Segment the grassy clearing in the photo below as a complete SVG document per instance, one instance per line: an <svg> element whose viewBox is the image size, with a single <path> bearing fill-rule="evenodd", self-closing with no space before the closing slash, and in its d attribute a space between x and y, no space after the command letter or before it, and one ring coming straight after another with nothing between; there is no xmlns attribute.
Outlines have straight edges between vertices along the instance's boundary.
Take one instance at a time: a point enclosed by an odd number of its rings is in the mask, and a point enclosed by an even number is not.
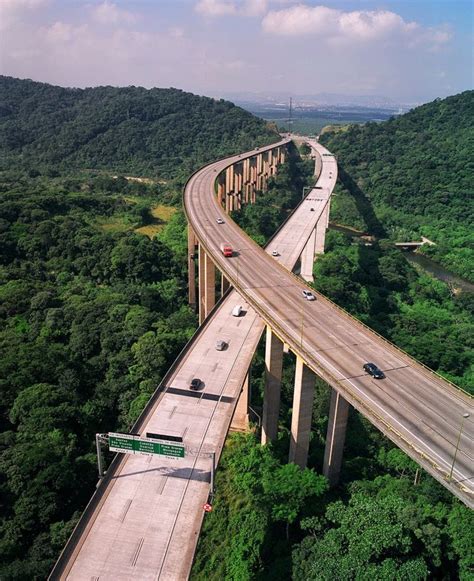
<svg viewBox="0 0 474 581"><path fill-rule="evenodd" d="M106 219L99 218L96 222L97 227L101 230L107 232L113 233L118 232L124 232L128 231L132 229L134 225L131 221L131 218L125 214L116 215Z"/></svg>
<svg viewBox="0 0 474 581"><path fill-rule="evenodd" d="M137 225L139 218L135 215L125 212L116 213L112 216L99 218L95 221L96 226L102 231L114 233L119 232L124 232L133 230L138 233L152 238L164 228L176 211L176 208L159 204L152 205L150 200L150 219L148 223L143 225ZM132 208L138 201L143 202L143 199L130 197L127 197L126 200Z"/></svg>
<svg viewBox="0 0 474 581"><path fill-rule="evenodd" d="M159 204L160 205L153 206L150 211L153 218L153 221L149 224L140 227L135 229L134 231L147 236L152 239L157 233L161 231L176 211L176 208Z"/></svg>

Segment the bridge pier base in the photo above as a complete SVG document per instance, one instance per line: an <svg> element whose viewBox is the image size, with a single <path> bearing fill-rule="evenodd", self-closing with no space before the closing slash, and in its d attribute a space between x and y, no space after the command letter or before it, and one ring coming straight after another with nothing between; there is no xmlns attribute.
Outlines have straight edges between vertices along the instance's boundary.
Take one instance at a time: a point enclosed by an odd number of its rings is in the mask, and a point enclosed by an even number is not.
<svg viewBox="0 0 474 581"><path fill-rule="evenodd" d="M273 332L271 328L267 325L266 330L266 338L265 363L266 373L264 393L261 442L263 446L276 438L278 430L278 424L280 403L281 383L283 360L283 343Z"/></svg>
<svg viewBox="0 0 474 581"><path fill-rule="evenodd" d="M342 462L349 408L349 403L333 388L331 394L328 426L326 440L323 469L323 473L328 479L330 486L334 486L338 483Z"/></svg>
<svg viewBox="0 0 474 581"><path fill-rule="evenodd" d="M294 463L302 468L306 467L307 463L312 421L313 402L316 376L312 370L306 366L303 360L297 356L296 367L294 390L289 459L289 463Z"/></svg>

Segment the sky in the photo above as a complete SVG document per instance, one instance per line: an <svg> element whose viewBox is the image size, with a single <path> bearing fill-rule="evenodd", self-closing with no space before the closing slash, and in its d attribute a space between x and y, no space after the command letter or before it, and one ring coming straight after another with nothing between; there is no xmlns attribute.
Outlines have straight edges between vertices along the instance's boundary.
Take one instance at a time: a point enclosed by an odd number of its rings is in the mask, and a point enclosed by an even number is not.
<svg viewBox="0 0 474 581"><path fill-rule="evenodd" d="M323 2L302 0L0 0L0 74L74 87L105 85L123 86L174 87L204 95L218 96L242 92L301 94L335 93L350 95L384 96L401 103L419 103L473 89L473 3L469 0L327 0Z"/></svg>

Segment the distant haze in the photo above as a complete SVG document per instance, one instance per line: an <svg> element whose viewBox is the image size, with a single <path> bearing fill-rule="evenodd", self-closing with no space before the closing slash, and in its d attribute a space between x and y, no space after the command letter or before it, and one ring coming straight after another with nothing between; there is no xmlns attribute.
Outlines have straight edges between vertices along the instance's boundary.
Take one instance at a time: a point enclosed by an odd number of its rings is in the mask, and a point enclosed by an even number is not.
<svg viewBox="0 0 474 581"><path fill-rule="evenodd" d="M368 106L415 104L457 93L472 88L472 2L463 0L383 0L332 0L322 4L311 0L101 0L0 0L0 74L67 86L134 85L181 88L196 93L219 97L247 93L259 93L266 98L279 93L287 101L289 95L298 95L302 102L316 98L327 104L357 103Z"/></svg>

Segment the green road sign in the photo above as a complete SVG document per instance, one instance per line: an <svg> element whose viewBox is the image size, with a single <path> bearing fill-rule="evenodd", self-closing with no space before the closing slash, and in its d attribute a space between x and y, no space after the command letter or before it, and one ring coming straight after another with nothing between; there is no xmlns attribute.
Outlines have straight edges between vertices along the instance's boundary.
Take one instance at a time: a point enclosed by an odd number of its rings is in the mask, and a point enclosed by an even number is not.
<svg viewBox="0 0 474 581"><path fill-rule="evenodd" d="M185 450L184 446L157 440L139 438L141 437L125 434L113 433L109 433L109 451L134 454L157 455L179 458L185 458Z"/></svg>

